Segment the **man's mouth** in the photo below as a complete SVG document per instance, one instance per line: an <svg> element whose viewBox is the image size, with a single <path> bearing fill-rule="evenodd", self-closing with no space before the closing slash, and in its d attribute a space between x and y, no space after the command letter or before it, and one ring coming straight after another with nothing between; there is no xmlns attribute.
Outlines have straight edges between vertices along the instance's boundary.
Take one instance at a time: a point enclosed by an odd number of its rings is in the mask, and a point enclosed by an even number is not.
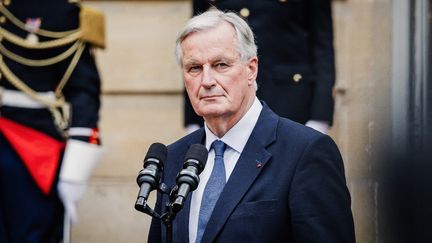
<svg viewBox="0 0 432 243"><path fill-rule="evenodd" d="M213 99L223 96L221 95L205 95L200 98L202 100L206 100Z"/></svg>

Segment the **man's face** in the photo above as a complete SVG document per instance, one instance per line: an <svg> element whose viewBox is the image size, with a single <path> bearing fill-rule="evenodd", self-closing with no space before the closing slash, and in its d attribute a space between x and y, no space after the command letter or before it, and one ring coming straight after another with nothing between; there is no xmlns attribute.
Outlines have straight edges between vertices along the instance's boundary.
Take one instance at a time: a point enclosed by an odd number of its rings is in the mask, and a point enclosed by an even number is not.
<svg viewBox="0 0 432 243"><path fill-rule="evenodd" d="M257 57L250 58L246 63L241 61L240 54L237 48L237 42L234 29L229 23L223 22L214 28L199 32L193 33L184 39L181 45L183 55L182 60L182 70L186 89L195 112L205 118L219 118L223 117L236 119L236 117L241 117L248 109L248 102L255 97L255 91L254 82L257 72Z"/></svg>

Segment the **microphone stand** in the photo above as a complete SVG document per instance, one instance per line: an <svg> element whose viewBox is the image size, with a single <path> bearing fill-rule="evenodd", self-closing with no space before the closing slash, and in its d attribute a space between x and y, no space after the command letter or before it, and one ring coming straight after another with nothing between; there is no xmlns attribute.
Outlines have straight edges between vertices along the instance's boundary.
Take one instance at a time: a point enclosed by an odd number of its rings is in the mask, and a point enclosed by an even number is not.
<svg viewBox="0 0 432 243"><path fill-rule="evenodd" d="M147 205L147 201L142 198L138 198L135 204L135 209L139 211L147 214L154 218L161 219L164 224L166 228L166 243L172 243L173 239L173 228L172 223L176 216L179 210L178 207L173 207L173 200L179 187L175 186L171 191L165 183L161 183L158 189L158 191L169 196L170 200L166 205L166 213L160 215L155 211Z"/></svg>
<svg viewBox="0 0 432 243"><path fill-rule="evenodd" d="M166 228L166 235L167 243L172 243L173 235L173 230L172 223L175 218L177 213L179 212L181 208L177 207L174 205L175 199L175 197L177 194L179 188L177 185L170 191L169 196L169 201L166 205L166 213L162 215L161 219L164 224L165 224Z"/></svg>
<svg viewBox="0 0 432 243"><path fill-rule="evenodd" d="M171 203L167 203L166 207L168 211L164 214L162 215L161 219L164 224L166 227L166 242L168 243L172 243L173 235L173 231L172 222L174 219L176 215L176 213L172 210Z"/></svg>

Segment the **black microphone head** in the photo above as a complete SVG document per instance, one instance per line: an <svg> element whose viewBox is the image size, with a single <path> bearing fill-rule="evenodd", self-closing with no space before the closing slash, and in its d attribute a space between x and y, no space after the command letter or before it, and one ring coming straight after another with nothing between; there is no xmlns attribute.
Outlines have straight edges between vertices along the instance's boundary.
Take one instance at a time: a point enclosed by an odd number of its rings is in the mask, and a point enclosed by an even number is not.
<svg viewBox="0 0 432 243"><path fill-rule="evenodd" d="M153 143L149 148L149 149L144 159L144 161L145 161L150 158L153 158L159 160L162 167L167 157L167 148L164 144L160 143Z"/></svg>
<svg viewBox="0 0 432 243"><path fill-rule="evenodd" d="M197 160L199 162L198 173L201 173L204 168L206 164L208 155L208 151L204 145L200 144L195 144L191 145L185 156L185 163L187 163L187 161L193 159L193 160Z"/></svg>

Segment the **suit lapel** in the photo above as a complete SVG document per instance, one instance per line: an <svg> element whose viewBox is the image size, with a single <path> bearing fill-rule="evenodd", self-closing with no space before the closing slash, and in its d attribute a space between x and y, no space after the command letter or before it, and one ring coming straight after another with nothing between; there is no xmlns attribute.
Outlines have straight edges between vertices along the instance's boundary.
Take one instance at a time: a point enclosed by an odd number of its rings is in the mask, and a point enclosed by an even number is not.
<svg viewBox="0 0 432 243"><path fill-rule="evenodd" d="M235 208L261 172L271 157L271 154L265 149L268 145L275 141L276 137L276 129L278 120L278 116L275 114L264 104L263 109L257 123L228 181L217 202L213 211L214 212L210 218L203 236L202 242L213 242Z"/></svg>

